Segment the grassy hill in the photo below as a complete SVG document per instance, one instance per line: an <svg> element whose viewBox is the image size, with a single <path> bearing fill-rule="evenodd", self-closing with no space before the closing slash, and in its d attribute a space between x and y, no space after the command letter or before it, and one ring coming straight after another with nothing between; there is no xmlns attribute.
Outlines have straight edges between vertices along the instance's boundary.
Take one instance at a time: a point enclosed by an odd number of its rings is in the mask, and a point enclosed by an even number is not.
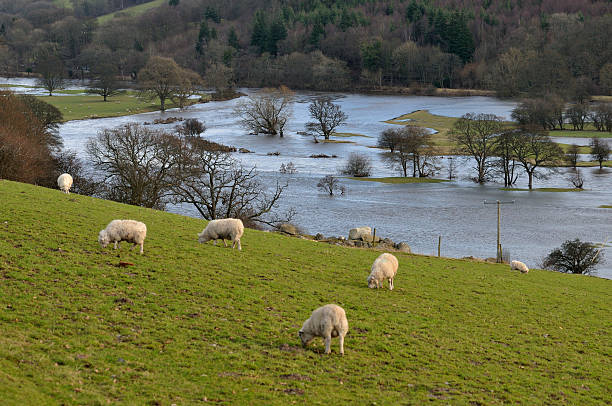
<svg viewBox="0 0 612 406"><path fill-rule="evenodd" d="M196 235L205 225L201 220L0 180L0 397L5 405L38 404L195 404L207 402L222 404L349 404L421 404L428 402L451 404L603 404L611 398L612 378L612 281L536 270L524 275L510 271L508 266L401 254L395 291L367 289L365 281L372 261L380 252L340 247L248 229L242 239L243 252L196 242ZM296 332L314 308L327 303L337 303L345 308L350 326L343 357L339 356L337 339L333 339L331 356L324 356L322 340L303 350L299 344ZM98 247L97 232L115 217L143 220L149 228L143 256L125 246L118 251ZM133 262L133 267L118 267L120 261Z"/></svg>

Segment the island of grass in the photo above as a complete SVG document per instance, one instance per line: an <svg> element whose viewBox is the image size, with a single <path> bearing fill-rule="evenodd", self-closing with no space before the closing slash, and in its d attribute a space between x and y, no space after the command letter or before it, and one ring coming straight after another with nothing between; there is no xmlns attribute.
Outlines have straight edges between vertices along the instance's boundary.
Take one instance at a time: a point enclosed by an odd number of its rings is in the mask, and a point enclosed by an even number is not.
<svg viewBox="0 0 612 406"><path fill-rule="evenodd" d="M135 16L140 15L151 9L161 6L169 2L166 0L152 0L147 2L130 7L111 13L97 17L96 21L99 24L104 24L111 20L117 16L122 15Z"/></svg>
<svg viewBox="0 0 612 406"><path fill-rule="evenodd" d="M196 242L206 221L8 181L0 181L0 332L0 393L4 404L193 404L197 403L285 405L295 400L305 404L424 404L444 396L444 404L558 403L560 395L566 404L596 404L610 398L610 362L612 326L609 304L612 280L535 270L526 275L511 271L507 265L396 253L400 266L393 291L367 289L365 278L379 251L336 246L247 229L242 239L242 251ZM302 349L296 332L316 307L332 302L344 307L350 325L343 358L339 356L337 338L332 341L332 355L324 355L322 339ZM144 221L148 227L143 256L123 245L118 251L97 244L97 233L116 217Z"/></svg>
<svg viewBox="0 0 612 406"><path fill-rule="evenodd" d="M380 178L360 177L350 177L347 179L362 181L376 182L383 183L398 184L421 183L435 183L448 182L448 180L425 177L384 177Z"/></svg>
<svg viewBox="0 0 612 406"><path fill-rule="evenodd" d="M528 191L547 192L579 192L584 191L584 189L576 188L551 188L553 187L535 188L531 189L525 188L512 188L505 187L499 189L504 191L519 192Z"/></svg>
<svg viewBox="0 0 612 406"><path fill-rule="evenodd" d="M601 206L597 206L600 208L612 208L612 205L599 205Z"/></svg>
<svg viewBox="0 0 612 406"><path fill-rule="evenodd" d="M150 101L145 101L137 97L137 91L127 91L111 97L105 103L102 97L97 95L83 94L84 90L64 90L56 93L68 94L65 96L41 96L39 98L59 109L63 115L64 121L98 118L123 116L159 110L159 104L156 100ZM201 99L190 99L189 105L211 99L209 95L201 95ZM167 109L178 107L175 103L170 102L166 104Z"/></svg>
<svg viewBox="0 0 612 406"><path fill-rule="evenodd" d="M335 132L331 135L334 137L359 137L372 138L372 137L367 135L355 133L337 132Z"/></svg>

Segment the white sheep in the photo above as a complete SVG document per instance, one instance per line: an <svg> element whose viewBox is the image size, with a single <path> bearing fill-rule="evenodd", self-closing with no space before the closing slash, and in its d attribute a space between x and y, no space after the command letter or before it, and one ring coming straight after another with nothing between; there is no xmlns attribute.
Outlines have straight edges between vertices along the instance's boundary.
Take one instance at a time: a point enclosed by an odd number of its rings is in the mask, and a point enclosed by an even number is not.
<svg viewBox="0 0 612 406"><path fill-rule="evenodd" d="M389 279L389 290L394 290L393 280L397 272L398 266L398 260L394 255L387 253L383 253L375 260L371 268L371 272L367 279L369 289L370 288L376 288L383 287L384 280Z"/></svg>
<svg viewBox="0 0 612 406"><path fill-rule="evenodd" d="M240 239L243 235L244 229L243 223L240 219L228 218L226 219L211 220L202 232L198 236L199 243L204 243L211 240L214 240L213 245L216 245L217 239L222 239L226 248L227 246L225 239L232 240L232 250L237 245L238 249L241 250L241 244Z"/></svg>
<svg viewBox="0 0 612 406"><path fill-rule="evenodd" d="M140 244L140 254L143 254L143 246L147 231L146 225L141 222L133 220L114 220L109 223L105 229L100 231L98 241L104 249L109 243L114 242L114 249L118 249L121 241L125 241L134 244L133 248Z"/></svg>
<svg viewBox="0 0 612 406"><path fill-rule="evenodd" d="M65 193L69 194L69 191L73 183L73 179L71 175L67 173L63 173L58 177L57 182L59 189L63 191Z"/></svg>
<svg viewBox="0 0 612 406"><path fill-rule="evenodd" d="M325 353L328 354L331 352L330 347L332 337L339 337L340 353L342 356L344 353L344 338L347 333L349 328L348 323L344 309L337 305L333 304L328 304L313 311L310 317L304 323L298 334L304 346L308 345L315 337L323 337L325 341Z"/></svg>
<svg viewBox="0 0 612 406"><path fill-rule="evenodd" d="M511 270L518 270L522 273L527 273L529 272L529 268L522 262L521 261L513 260L510 265L511 265Z"/></svg>

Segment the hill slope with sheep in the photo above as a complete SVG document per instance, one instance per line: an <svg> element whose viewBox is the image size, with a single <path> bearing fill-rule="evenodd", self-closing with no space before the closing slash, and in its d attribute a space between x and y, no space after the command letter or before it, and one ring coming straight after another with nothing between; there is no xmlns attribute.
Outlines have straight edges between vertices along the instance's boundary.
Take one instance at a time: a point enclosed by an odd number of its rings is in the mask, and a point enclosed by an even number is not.
<svg viewBox="0 0 612 406"><path fill-rule="evenodd" d="M8 181L0 181L0 396L4 404L196 404L210 402L221 404L346 404L357 399L360 404L420 404L431 401L447 404L556 403L601 405L612 397L612 309L612 280L535 270L525 274L510 270L510 266L396 253L399 265L392 289L368 289L367 277L380 251L341 247L246 229L241 239L242 251L211 242L200 244L197 238L207 224L201 220ZM332 338L331 354L324 354L324 342L320 337L304 348L297 333L315 309L330 303L343 307L350 327L344 341L344 356L339 355L338 338ZM117 250L97 244L98 234L112 219L132 219L146 223L147 233L143 255L126 244Z"/></svg>

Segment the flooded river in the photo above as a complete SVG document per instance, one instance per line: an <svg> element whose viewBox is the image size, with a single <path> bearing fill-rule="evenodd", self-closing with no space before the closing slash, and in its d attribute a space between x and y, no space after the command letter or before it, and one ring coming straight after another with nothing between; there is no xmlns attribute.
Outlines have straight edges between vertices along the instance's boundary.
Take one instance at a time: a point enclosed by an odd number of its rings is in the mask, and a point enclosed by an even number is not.
<svg viewBox="0 0 612 406"><path fill-rule="evenodd" d="M442 237L442 255L450 257L495 257L497 213L495 205L485 205L484 201L515 201L502 207L501 243L512 258L536 267L545 255L568 239L576 238L599 243L612 240L612 209L601 209L599 205L612 204L611 173L593 168L582 169L586 190L578 193L530 192L509 192L500 190L501 184L476 185L468 179L472 174L472 161L455 156L454 162L458 163L457 178L451 182L431 184L386 184L342 179L348 190L345 196L331 198L319 192L316 187L318 179L327 174L336 174L351 152L365 153L373 160L373 177L397 176L397 172L384 162L380 150L368 148L376 144L376 138L381 131L392 126L383 121L417 110L426 109L435 114L457 117L469 112L490 113L509 118L514 102L485 97L458 97L380 96L348 94L333 94L350 119L337 131L364 135L342 139L353 143L313 143L312 138L298 134L310 120L307 109L309 101L317 94L298 92L293 107L293 115L284 138L248 135L240 126L233 110L237 100L199 104L180 111L155 112L116 118L74 121L63 124L59 130L65 145L83 157L85 142L101 129L129 123L151 122L155 119L173 116L198 119L206 123L205 137L214 141L251 150L252 154L236 154L247 166L256 166L266 184L273 185L277 179L288 180L289 186L279 206L281 211L294 206L298 214L294 220L307 234L348 235L348 229L358 226L376 227L378 235L397 241L406 241L415 253L432 254L437 252L438 237ZM570 187L564 170L545 180L536 180L533 187ZM610 259L599 268L596 275L612 279L612 249L604 248L604 252ZM290 175L279 174L279 167L290 162L295 165L298 173ZM448 176L448 157L440 157L440 179ZM197 217L197 213L189 207L171 207L169 210ZM338 155L335 159L309 159L312 154ZM516 187L527 188L527 177L520 177ZM154 127L171 129L173 125L159 125ZM266 155L278 151L278 156Z"/></svg>

